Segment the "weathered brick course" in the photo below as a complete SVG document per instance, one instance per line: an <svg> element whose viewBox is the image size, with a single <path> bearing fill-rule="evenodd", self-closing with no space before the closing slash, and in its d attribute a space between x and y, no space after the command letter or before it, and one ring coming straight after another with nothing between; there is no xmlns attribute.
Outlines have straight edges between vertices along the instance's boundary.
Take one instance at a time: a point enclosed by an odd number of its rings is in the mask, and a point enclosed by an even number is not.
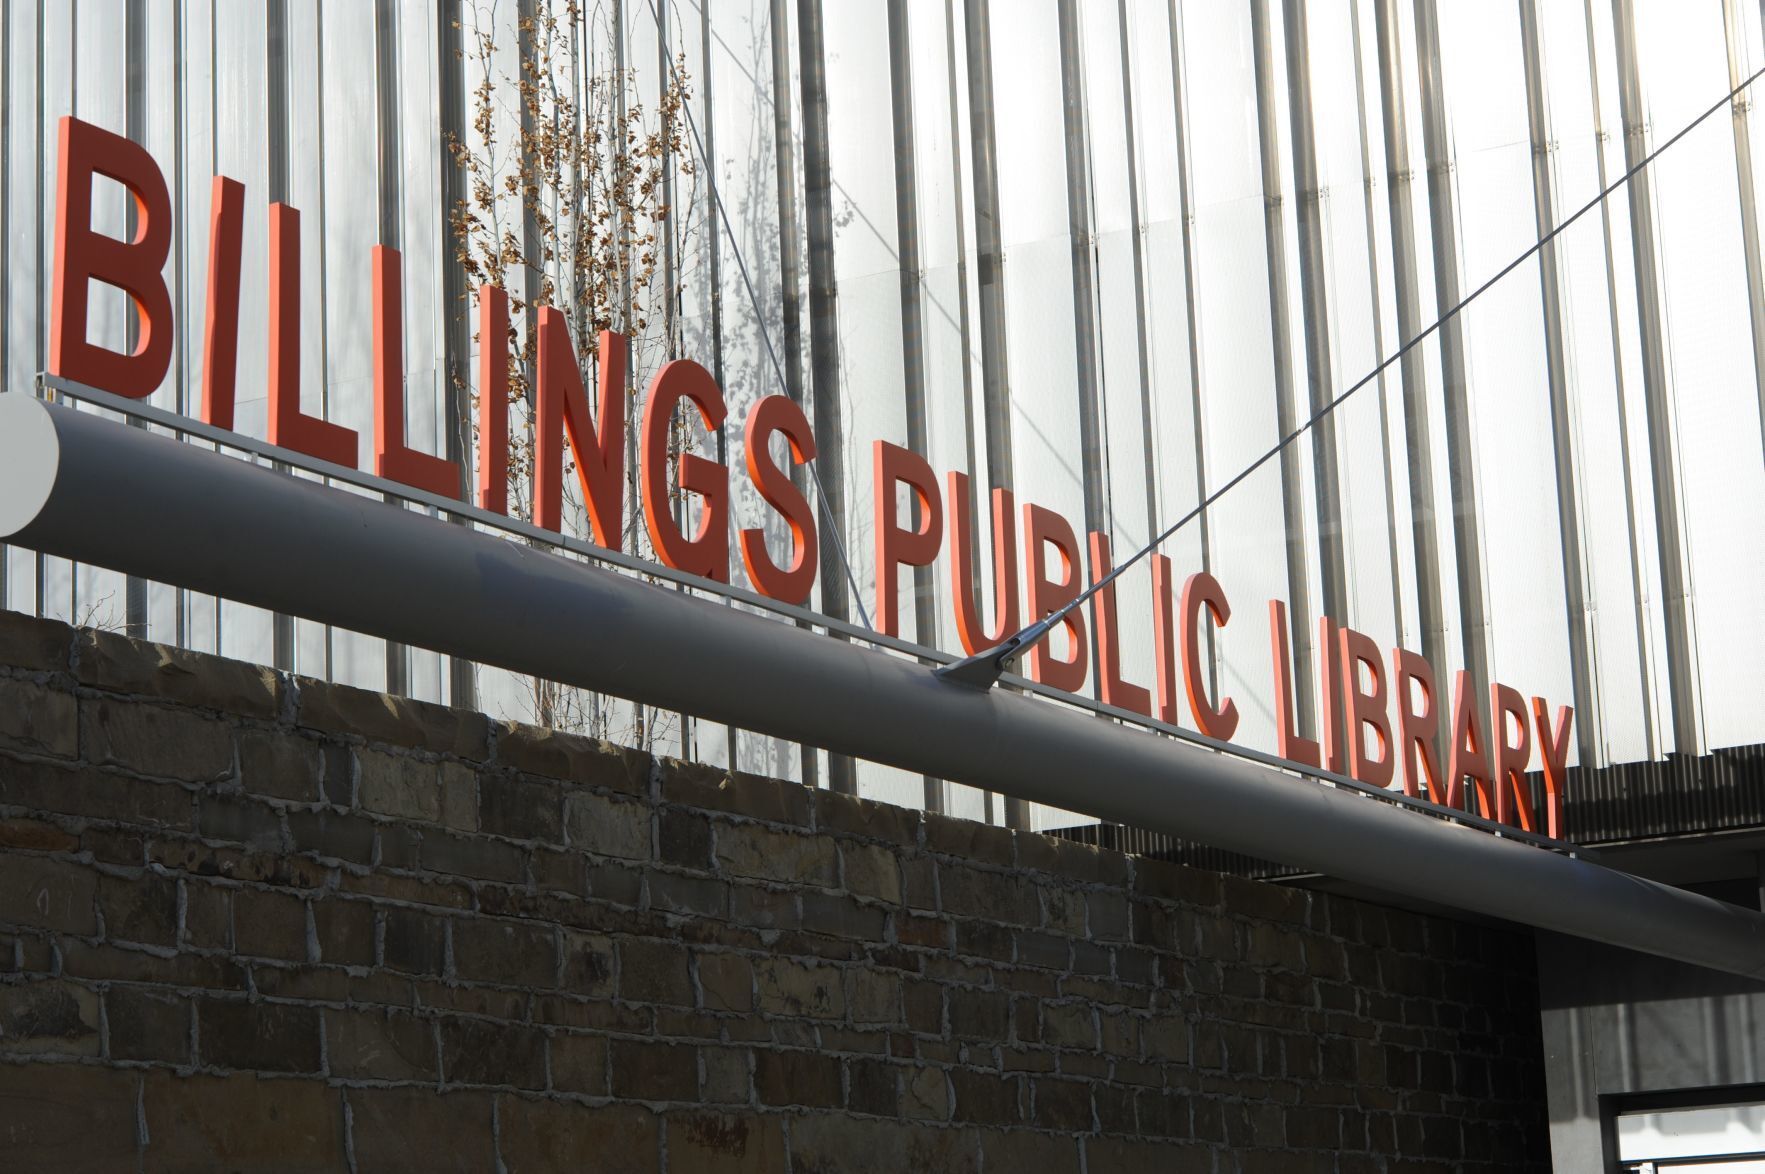
<svg viewBox="0 0 1765 1174"><path fill-rule="evenodd" d="M0 613L0 1106L0 1169L549 1170L798 1172L1017 1169L1137 1171L1541 1169L1544 1149L1536 992L1527 940L1492 929L1184 868L710 767Z"/></svg>

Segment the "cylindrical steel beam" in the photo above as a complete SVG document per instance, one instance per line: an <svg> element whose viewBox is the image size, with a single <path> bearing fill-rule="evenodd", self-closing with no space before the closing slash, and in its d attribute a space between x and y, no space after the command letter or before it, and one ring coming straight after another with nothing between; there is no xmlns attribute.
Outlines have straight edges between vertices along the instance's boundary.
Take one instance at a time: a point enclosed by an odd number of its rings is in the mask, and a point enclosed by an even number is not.
<svg viewBox="0 0 1765 1174"><path fill-rule="evenodd" d="M1007 794L1291 864L1394 892L1415 893L1461 909L1765 979L1765 918L1758 913L1285 774L1259 764L1096 719L1024 696L942 681L923 665L655 586L610 571L21 395L0 396L0 538L49 553L571 684Z"/></svg>

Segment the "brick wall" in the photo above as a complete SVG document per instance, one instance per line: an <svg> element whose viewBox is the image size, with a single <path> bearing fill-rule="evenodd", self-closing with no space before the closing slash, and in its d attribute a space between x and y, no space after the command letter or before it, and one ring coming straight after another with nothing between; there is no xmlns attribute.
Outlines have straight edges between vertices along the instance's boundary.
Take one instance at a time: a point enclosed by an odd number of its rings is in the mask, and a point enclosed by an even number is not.
<svg viewBox="0 0 1765 1174"><path fill-rule="evenodd" d="M1530 939L666 760L601 744L0 612L0 1168L26 1170L964 1171L1408 1171L1542 1167L1546 1149L1536 988Z"/></svg>

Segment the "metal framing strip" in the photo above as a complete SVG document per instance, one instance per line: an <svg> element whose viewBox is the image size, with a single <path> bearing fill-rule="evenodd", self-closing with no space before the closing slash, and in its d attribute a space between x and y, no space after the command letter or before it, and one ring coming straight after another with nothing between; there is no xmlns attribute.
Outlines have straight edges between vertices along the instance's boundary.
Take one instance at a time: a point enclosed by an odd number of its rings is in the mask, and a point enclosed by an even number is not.
<svg viewBox="0 0 1765 1174"><path fill-rule="evenodd" d="M0 539L356 630L793 740L1267 858L1393 892L1421 892L1465 910L1755 978L1765 978L1765 915L1548 850L1459 827L1334 787L1307 785L1253 762L1129 730L1004 690L975 690L941 680L915 664L387 504L286 475L142 429L19 394L0 396Z"/></svg>

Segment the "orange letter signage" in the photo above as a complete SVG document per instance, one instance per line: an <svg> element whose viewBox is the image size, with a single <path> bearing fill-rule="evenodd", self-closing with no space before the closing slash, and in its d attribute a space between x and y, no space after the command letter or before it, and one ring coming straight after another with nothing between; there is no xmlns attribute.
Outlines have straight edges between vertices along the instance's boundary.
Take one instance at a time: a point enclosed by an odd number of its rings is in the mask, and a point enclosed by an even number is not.
<svg viewBox="0 0 1765 1174"><path fill-rule="evenodd" d="M202 419L213 426L233 430L240 305L244 186L235 180L216 175L212 186L208 281L203 363Z"/></svg>
<svg viewBox="0 0 1765 1174"><path fill-rule="evenodd" d="M161 273L171 245L172 210L164 178L151 156L138 144L69 116L59 122L59 193L57 202L48 367L51 374L137 400L155 392L170 365L174 324L171 302ZM96 280L128 292L139 318L139 342L132 354L122 354L88 342L89 283ZM125 186L132 198L137 220L134 240L124 241L94 232L91 226L93 175L102 174Z"/></svg>
<svg viewBox="0 0 1765 1174"><path fill-rule="evenodd" d="M1277 753L1282 758L1302 765L1321 766L1320 747L1317 741L1301 737L1297 732L1296 709L1290 656L1286 605L1276 598L1269 601L1269 618L1276 699Z"/></svg>
<svg viewBox="0 0 1765 1174"><path fill-rule="evenodd" d="M358 438L356 432L322 418L303 414L300 403L300 231L298 210L278 202L269 206L269 327L268 440L272 445L287 448L351 469L357 468Z"/></svg>
<svg viewBox="0 0 1765 1174"><path fill-rule="evenodd" d="M1152 698L1147 688L1125 681L1121 676L1120 635L1114 588L1113 584L1097 591L1092 597L1097 639L1098 672L1103 702L1136 712L1148 717L1152 716ZM1108 538L1101 533L1093 531L1089 536L1092 582L1096 583L1109 574L1112 568Z"/></svg>
<svg viewBox="0 0 1765 1174"><path fill-rule="evenodd" d="M596 543L611 550L623 549L623 498L624 488L626 341L622 336L603 330L599 340L598 424L589 418L586 395L564 315L554 307L539 307L537 333L537 399L534 425L533 522L546 530L561 531L563 435L566 431Z"/></svg>
<svg viewBox="0 0 1765 1174"><path fill-rule="evenodd" d="M951 557L951 584L955 610L957 635L967 656L995 645L1019 630L1018 576L1013 494L1007 489L992 490L992 545L995 629L989 630L982 623L975 598L979 583L971 557L970 484L968 474L952 471L946 476L952 546Z"/></svg>
<svg viewBox="0 0 1765 1174"><path fill-rule="evenodd" d="M742 529L739 540L741 557L749 580L762 594L794 605L807 602L817 571L818 541L813 510L795 484L775 465L769 448L770 436L776 432L786 437L794 464L803 464L815 458L817 451L810 424L799 406L785 395L771 395L758 400L749 413L744 432L745 463L749 475L761 495L789 524L793 556L789 568L779 569L767 553L764 531L758 528Z"/></svg>
<svg viewBox="0 0 1765 1174"><path fill-rule="evenodd" d="M934 561L942 541L942 514L935 474L925 459L907 449L879 440L873 444L873 477L875 521L876 612L880 632L890 636L899 636L898 569L901 565L928 566ZM896 484L909 487L918 512L917 529L905 530L896 522Z"/></svg>
<svg viewBox="0 0 1765 1174"><path fill-rule="evenodd" d="M405 441L406 427L402 324L402 266L399 251L377 244L373 249L373 356L374 366L376 475L452 499L459 496L459 469L456 463L409 448Z"/></svg>
<svg viewBox="0 0 1765 1174"><path fill-rule="evenodd" d="M1208 704L1203 680L1199 625L1199 613L1202 606L1206 606L1216 626L1224 627L1230 617L1230 608L1221 585L1210 573L1203 571L1191 574L1183 587L1181 605L1181 645L1185 688L1198 729L1206 736L1228 741L1237 727L1239 716L1234 701L1223 697L1217 708Z"/></svg>
<svg viewBox="0 0 1765 1174"><path fill-rule="evenodd" d="M1393 744L1387 711L1386 685L1381 654L1376 644L1362 633L1344 626L1340 632L1343 710L1347 719L1347 748L1352 777L1371 786L1389 787L1393 773ZM1365 737L1368 727L1376 734L1379 744L1378 756L1370 757L1366 754ZM1362 669L1371 680L1370 688L1362 688Z"/></svg>
<svg viewBox="0 0 1765 1174"><path fill-rule="evenodd" d="M690 540L681 533L671 512L668 480L670 432L675 409L684 398L694 404L705 427L714 434L722 425L728 412L721 391L708 371L691 360L674 360L663 365L651 382L643 417L641 475L644 517L651 541L664 565L721 582L729 582L728 516L730 499L726 467L691 453L678 454L678 484L680 491L700 496L704 500L696 533Z"/></svg>
<svg viewBox="0 0 1765 1174"><path fill-rule="evenodd" d="M1077 540L1068 522L1055 512L1033 504L1023 506L1029 620L1038 623L1079 596L1081 573ZM1081 609L1073 609L1061 621L1070 645L1067 656L1056 658L1051 649L1052 633L1035 643L1028 656L1030 678L1055 688L1075 693L1083 687L1087 673L1086 630ZM1062 567L1061 579L1051 579L1048 574L1047 546L1054 546Z"/></svg>

